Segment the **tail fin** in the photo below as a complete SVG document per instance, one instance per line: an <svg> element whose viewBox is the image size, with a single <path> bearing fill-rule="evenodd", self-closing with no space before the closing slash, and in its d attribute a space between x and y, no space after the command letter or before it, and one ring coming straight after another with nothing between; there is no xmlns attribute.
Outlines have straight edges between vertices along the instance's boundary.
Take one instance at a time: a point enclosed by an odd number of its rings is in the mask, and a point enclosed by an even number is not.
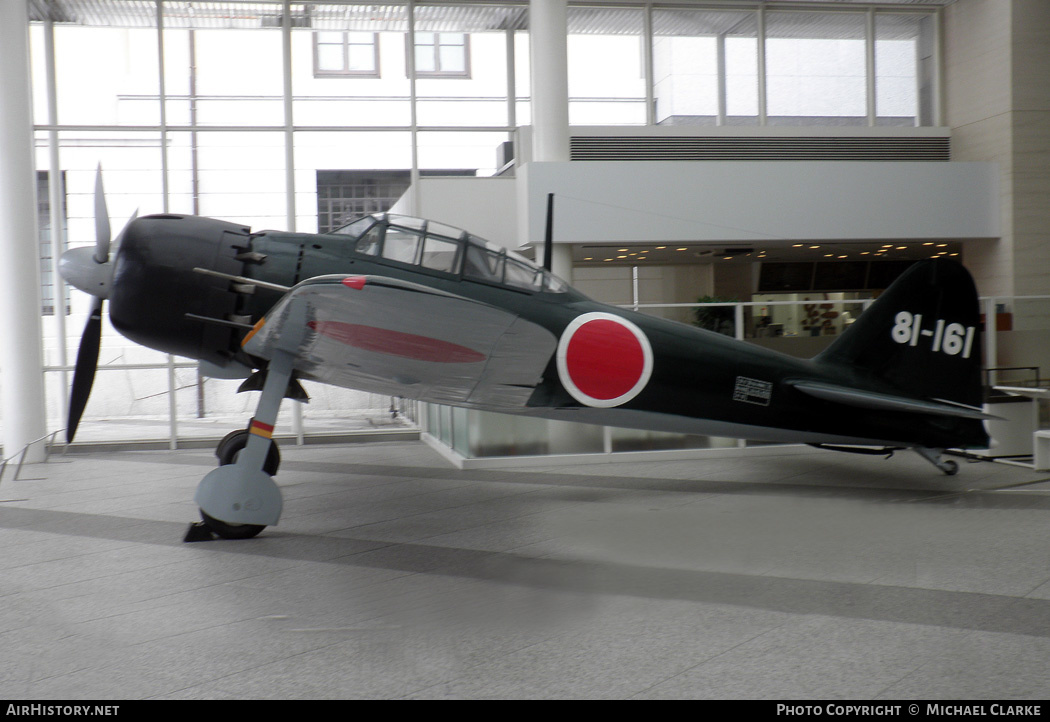
<svg viewBox="0 0 1050 722"><path fill-rule="evenodd" d="M814 359L817 363L834 365L846 370L858 385L880 388L914 398L944 401L979 408L983 402L981 371L980 312L976 287L968 271L959 263L946 259L917 262L903 274L826 350Z"/></svg>

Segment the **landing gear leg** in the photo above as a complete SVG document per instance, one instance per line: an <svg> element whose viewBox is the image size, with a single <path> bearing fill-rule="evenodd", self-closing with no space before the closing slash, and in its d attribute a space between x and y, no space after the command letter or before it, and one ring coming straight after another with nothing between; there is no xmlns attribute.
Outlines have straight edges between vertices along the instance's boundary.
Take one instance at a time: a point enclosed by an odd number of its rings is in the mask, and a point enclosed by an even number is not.
<svg viewBox="0 0 1050 722"><path fill-rule="evenodd" d="M933 449L925 447L915 447L915 451L932 464L948 476L952 476L958 473L959 467L957 462L953 460L943 458L944 449Z"/></svg>
<svg viewBox="0 0 1050 722"><path fill-rule="evenodd" d="M279 408L292 376L294 353L275 348L255 415L243 437L235 440L228 436L222 445L220 462L225 464L207 474L199 485L194 498L200 508L203 521L208 530L224 538L248 538L257 535L266 526L276 524L280 517L283 503L280 491L270 475L277 470L273 461L275 450L271 437Z"/></svg>

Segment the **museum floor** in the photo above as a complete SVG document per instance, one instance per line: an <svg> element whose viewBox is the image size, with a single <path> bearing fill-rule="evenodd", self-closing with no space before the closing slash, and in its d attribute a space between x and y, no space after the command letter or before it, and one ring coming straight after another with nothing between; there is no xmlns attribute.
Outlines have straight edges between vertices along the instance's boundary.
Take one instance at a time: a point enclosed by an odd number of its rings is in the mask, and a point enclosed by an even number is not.
<svg viewBox="0 0 1050 722"><path fill-rule="evenodd" d="M784 454L702 460L605 463L517 470L457 470L421 441L283 447L284 519L254 540L182 543L187 526L197 518L192 491L215 460L210 449L73 453L4 477L0 487L0 695L6 699L521 698L973 699L1050 697L1050 475L1013 466L963 462L959 475L946 478L913 453L884 459L787 448Z"/></svg>

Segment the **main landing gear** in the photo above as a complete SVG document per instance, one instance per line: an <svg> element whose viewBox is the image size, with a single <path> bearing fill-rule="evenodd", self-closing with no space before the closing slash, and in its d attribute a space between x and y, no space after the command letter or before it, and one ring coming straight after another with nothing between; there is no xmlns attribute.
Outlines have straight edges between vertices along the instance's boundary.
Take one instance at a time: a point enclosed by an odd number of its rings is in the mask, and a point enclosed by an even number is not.
<svg viewBox="0 0 1050 722"><path fill-rule="evenodd" d="M288 332L279 334L274 343L255 415L246 429L229 434L220 443L216 451L221 465L207 474L199 484L194 499L200 508L202 522L191 527L184 540L195 541L211 538L213 534L228 539L242 539L254 537L266 527L278 523L283 505L281 493L273 479L280 461L279 453L271 438L281 401L297 383L293 382L294 363L303 331L306 327L305 306L293 303L281 327Z"/></svg>

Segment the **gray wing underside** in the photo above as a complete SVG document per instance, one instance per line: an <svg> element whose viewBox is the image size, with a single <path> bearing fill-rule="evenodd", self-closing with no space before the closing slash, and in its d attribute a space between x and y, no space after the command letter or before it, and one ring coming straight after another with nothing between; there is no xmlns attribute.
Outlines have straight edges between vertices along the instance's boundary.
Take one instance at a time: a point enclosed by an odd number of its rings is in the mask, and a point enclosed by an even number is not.
<svg viewBox="0 0 1050 722"><path fill-rule="evenodd" d="M507 310L418 284L382 277L322 276L296 285L267 315L264 324L243 344L246 352L268 359L279 336L299 329L287 329L293 304L304 304L308 327L297 349L295 367L303 377L338 386L432 402L487 408L521 409L526 404L556 348L557 340L550 331ZM358 283L349 286L342 281L353 277Z"/></svg>

